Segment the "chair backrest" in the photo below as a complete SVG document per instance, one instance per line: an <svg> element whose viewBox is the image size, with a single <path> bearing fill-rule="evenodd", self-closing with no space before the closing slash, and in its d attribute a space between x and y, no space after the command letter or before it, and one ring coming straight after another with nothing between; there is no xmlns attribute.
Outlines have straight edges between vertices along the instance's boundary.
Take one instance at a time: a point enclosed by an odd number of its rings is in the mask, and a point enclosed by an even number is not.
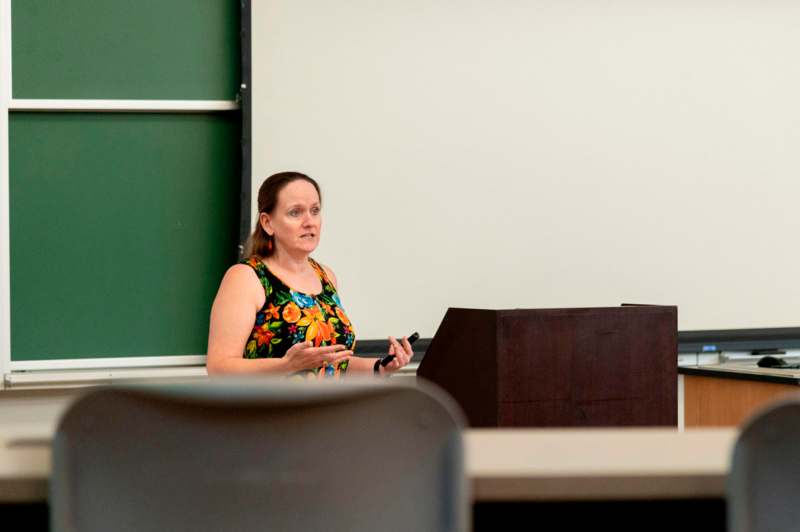
<svg viewBox="0 0 800 532"><path fill-rule="evenodd" d="M280 380L217 380L188 384L124 386L96 389L76 401L62 417L54 440L51 485L51 529L55 531L250 531L436 531L467 530L469 526L461 433L463 419L454 403L438 389L421 382L418 386L370 382L292 383Z"/></svg>
<svg viewBox="0 0 800 532"><path fill-rule="evenodd" d="M800 529L800 393L771 404L754 415L743 427L735 444L728 484L728 529L733 532L786 531Z"/></svg>

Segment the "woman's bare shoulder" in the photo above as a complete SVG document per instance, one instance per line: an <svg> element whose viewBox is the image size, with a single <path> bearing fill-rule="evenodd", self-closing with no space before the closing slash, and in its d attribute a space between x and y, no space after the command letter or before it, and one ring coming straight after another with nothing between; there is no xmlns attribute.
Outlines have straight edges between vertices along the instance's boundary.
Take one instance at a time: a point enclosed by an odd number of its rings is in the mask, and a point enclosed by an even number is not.
<svg viewBox="0 0 800 532"><path fill-rule="evenodd" d="M223 280L228 279L232 282L237 282L258 281L258 277L254 269L250 266L243 263L239 263L229 267L224 276Z"/></svg>
<svg viewBox="0 0 800 532"><path fill-rule="evenodd" d="M336 277L332 269L328 266L324 264L320 263L320 265L324 270L331 282L334 286L334 288L338 289L338 282Z"/></svg>
<svg viewBox="0 0 800 532"><path fill-rule="evenodd" d="M220 292L224 292L235 297L247 296L255 302L263 300L265 296L263 288L254 269L246 264L235 264L228 268L223 277L220 287Z"/></svg>

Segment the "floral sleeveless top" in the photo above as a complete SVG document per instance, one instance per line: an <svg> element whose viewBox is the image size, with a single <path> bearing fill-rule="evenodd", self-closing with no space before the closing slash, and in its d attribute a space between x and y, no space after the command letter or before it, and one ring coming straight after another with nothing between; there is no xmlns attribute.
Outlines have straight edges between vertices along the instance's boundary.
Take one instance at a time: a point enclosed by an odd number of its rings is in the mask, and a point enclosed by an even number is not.
<svg viewBox="0 0 800 532"><path fill-rule="evenodd" d="M317 262L309 257L309 261L320 279L323 288L319 294L313 295L295 291L276 276L271 271L259 258L253 257L242 262L254 269L265 291L266 298L263 306L257 313L253 330L245 345L243 358L261 358L282 357L291 346L299 342L312 341L315 347L342 344L351 350L355 347L356 339L350 321L345 313L336 290L324 270ZM329 366L305 372L317 375L321 372L327 377L345 373L348 365L347 361L342 361L336 368Z"/></svg>

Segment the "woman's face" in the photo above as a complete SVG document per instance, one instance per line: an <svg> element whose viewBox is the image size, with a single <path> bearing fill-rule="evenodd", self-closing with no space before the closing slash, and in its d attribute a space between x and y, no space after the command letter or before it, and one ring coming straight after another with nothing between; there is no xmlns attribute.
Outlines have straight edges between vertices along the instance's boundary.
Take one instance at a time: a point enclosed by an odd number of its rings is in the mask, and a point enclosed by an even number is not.
<svg viewBox="0 0 800 532"><path fill-rule="evenodd" d="M301 252L308 255L318 246L321 228L321 208L319 196L314 186L307 181L300 179L288 183L279 193L276 206L271 214L261 213L260 218L261 224L267 233L273 235L276 247L289 252Z"/></svg>

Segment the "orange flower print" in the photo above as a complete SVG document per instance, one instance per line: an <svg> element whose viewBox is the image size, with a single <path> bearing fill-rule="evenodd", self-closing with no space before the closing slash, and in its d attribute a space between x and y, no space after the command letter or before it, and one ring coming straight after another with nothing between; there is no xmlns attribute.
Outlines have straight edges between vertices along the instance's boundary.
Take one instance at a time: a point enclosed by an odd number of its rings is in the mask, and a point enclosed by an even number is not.
<svg viewBox="0 0 800 532"><path fill-rule="evenodd" d="M315 339L315 345L319 346L318 345L322 343L322 341L328 342L331 344L336 344L336 337L334 328L332 323L321 321L320 320L318 328L319 329L317 335Z"/></svg>
<svg viewBox="0 0 800 532"><path fill-rule="evenodd" d="M268 329L268 325L264 323L264 325L253 330L253 334L259 347L265 344L269 344L270 340L275 336L274 332Z"/></svg>
<svg viewBox="0 0 800 532"><path fill-rule="evenodd" d="M318 306L301 309L304 315L297 323L298 326L303 326L307 327L305 337L306 341L314 341L314 345L317 347L321 344L324 335L321 335L321 330L320 326L326 325L320 310Z"/></svg>
<svg viewBox="0 0 800 532"><path fill-rule="evenodd" d="M290 302L284 307L282 315L284 320L288 323L295 323L299 320L301 315L300 310L294 302Z"/></svg>
<svg viewBox="0 0 800 532"><path fill-rule="evenodd" d="M296 323L300 326L309 326L315 322L322 321L323 319L321 312L318 306L311 307L302 309L302 313L305 315Z"/></svg>
<svg viewBox="0 0 800 532"><path fill-rule="evenodd" d="M327 342L329 346L337 344L337 337L340 336L335 329L335 325L331 322L327 322L322 319L312 319L306 330L306 341L313 341L315 347L319 347L323 342Z"/></svg>
<svg viewBox="0 0 800 532"><path fill-rule="evenodd" d="M265 311L265 316L270 316L275 319L279 319L280 316L279 311L279 307L274 306L271 302L269 306Z"/></svg>
<svg viewBox="0 0 800 532"><path fill-rule="evenodd" d="M337 306L336 309L336 314L338 317L345 325L350 326L350 321L349 319L341 308Z"/></svg>
<svg viewBox="0 0 800 532"><path fill-rule="evenodd" d="M321 302L320 301L320 305L327 315L332 315L333 313L333 309L327 303Z"/></svg>

